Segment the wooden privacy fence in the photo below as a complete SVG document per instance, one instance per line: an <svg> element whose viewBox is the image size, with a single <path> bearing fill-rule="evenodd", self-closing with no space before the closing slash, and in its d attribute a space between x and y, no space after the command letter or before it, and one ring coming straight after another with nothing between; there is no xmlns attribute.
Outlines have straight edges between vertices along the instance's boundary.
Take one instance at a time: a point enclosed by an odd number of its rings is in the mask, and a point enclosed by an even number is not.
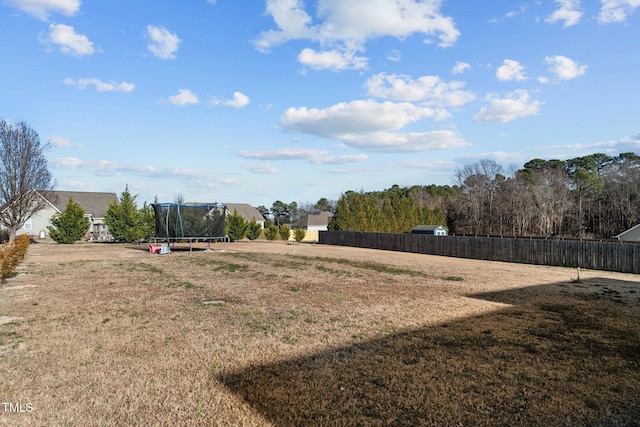
<svg viewBox="0 0 640 427"><path fill-rule="evenodd" d="M573 267L629 273L640 273L640 244L627 242L613 242L528 238L510 238L467 236L436 236L411 234L370 233L341 231L319 232L319 244L326 244L386 250L464 258L540 265Z"/></svg>

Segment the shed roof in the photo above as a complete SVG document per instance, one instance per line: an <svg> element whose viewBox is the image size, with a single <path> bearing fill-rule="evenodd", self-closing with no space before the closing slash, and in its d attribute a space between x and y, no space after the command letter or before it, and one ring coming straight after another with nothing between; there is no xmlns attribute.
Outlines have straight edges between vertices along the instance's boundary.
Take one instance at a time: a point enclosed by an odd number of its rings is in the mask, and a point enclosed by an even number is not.
<svg viewBox="0 0 640 427"><path fill-rule="evenodd" d="M445 229L447 228L441 225L421 225L413 228L412 230L421 231L433 231L437 229L443 228Z"/></svg>

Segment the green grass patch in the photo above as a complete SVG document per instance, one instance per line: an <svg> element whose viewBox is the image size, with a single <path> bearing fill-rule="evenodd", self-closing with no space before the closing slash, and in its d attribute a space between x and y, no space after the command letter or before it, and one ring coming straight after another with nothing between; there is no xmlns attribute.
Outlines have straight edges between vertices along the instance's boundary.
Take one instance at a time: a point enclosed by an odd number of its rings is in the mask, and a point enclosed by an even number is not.
<svg viewBox="0 0 640 427"><path fill-rule="evenodd" d="M414 277L427 277L426 273L419 271L391 266L387 264L371 261L358 261L338 258L318 257L312 257L299 256L295 257L307 261L318 261L332 264L343 265L359 269L394 275L406 275ZM337 272L329 267L320 265L315 268L321 271L325 271L331 273Z"/></svg>

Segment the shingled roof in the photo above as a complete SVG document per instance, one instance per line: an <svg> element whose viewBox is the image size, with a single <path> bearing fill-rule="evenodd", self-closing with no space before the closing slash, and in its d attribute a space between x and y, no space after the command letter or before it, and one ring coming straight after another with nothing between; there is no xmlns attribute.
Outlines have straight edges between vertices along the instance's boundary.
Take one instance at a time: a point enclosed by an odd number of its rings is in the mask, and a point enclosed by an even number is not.
<svg viewBox="0 0 640 427"><path fill-rule="evenodd" d="M292 224L290 225L293 227L299 227L322 226L327 226L331 220L334 214L328 211L323 211L321 212L308 214Z"/></svg>
<svg viewBox="0 0 640 427"><path fill-rule="evenodd" d="M71 198L82 207L86 214L96 218L104 218L107 210L110 204L118 200L116 193L98 192L57 191L51 191L42 196L60 212L64 211L69 200Z"/></svg>
<svg viewBox="0 0 640 427"><path fill-rule="evenodd" d="M248 204L226 203L225 204L229 213L229 214L233 214L235 210L241 217L243 217L245 220L250 221L254 219L258 222L264 222L265 220L261 213L254 207Z"/></svg>

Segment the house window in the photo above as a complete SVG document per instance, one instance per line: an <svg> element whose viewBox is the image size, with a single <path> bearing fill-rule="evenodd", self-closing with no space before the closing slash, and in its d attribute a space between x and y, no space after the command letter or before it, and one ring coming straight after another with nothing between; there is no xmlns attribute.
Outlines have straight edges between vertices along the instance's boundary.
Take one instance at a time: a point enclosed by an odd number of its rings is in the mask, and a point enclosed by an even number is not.
<svg viewBox="0 0 640 427"><path fill-rule="evenodd" d="M31 230L32 228L32 219L30 218L26 220L23 227L25 231L26 230Z"/></svg>

